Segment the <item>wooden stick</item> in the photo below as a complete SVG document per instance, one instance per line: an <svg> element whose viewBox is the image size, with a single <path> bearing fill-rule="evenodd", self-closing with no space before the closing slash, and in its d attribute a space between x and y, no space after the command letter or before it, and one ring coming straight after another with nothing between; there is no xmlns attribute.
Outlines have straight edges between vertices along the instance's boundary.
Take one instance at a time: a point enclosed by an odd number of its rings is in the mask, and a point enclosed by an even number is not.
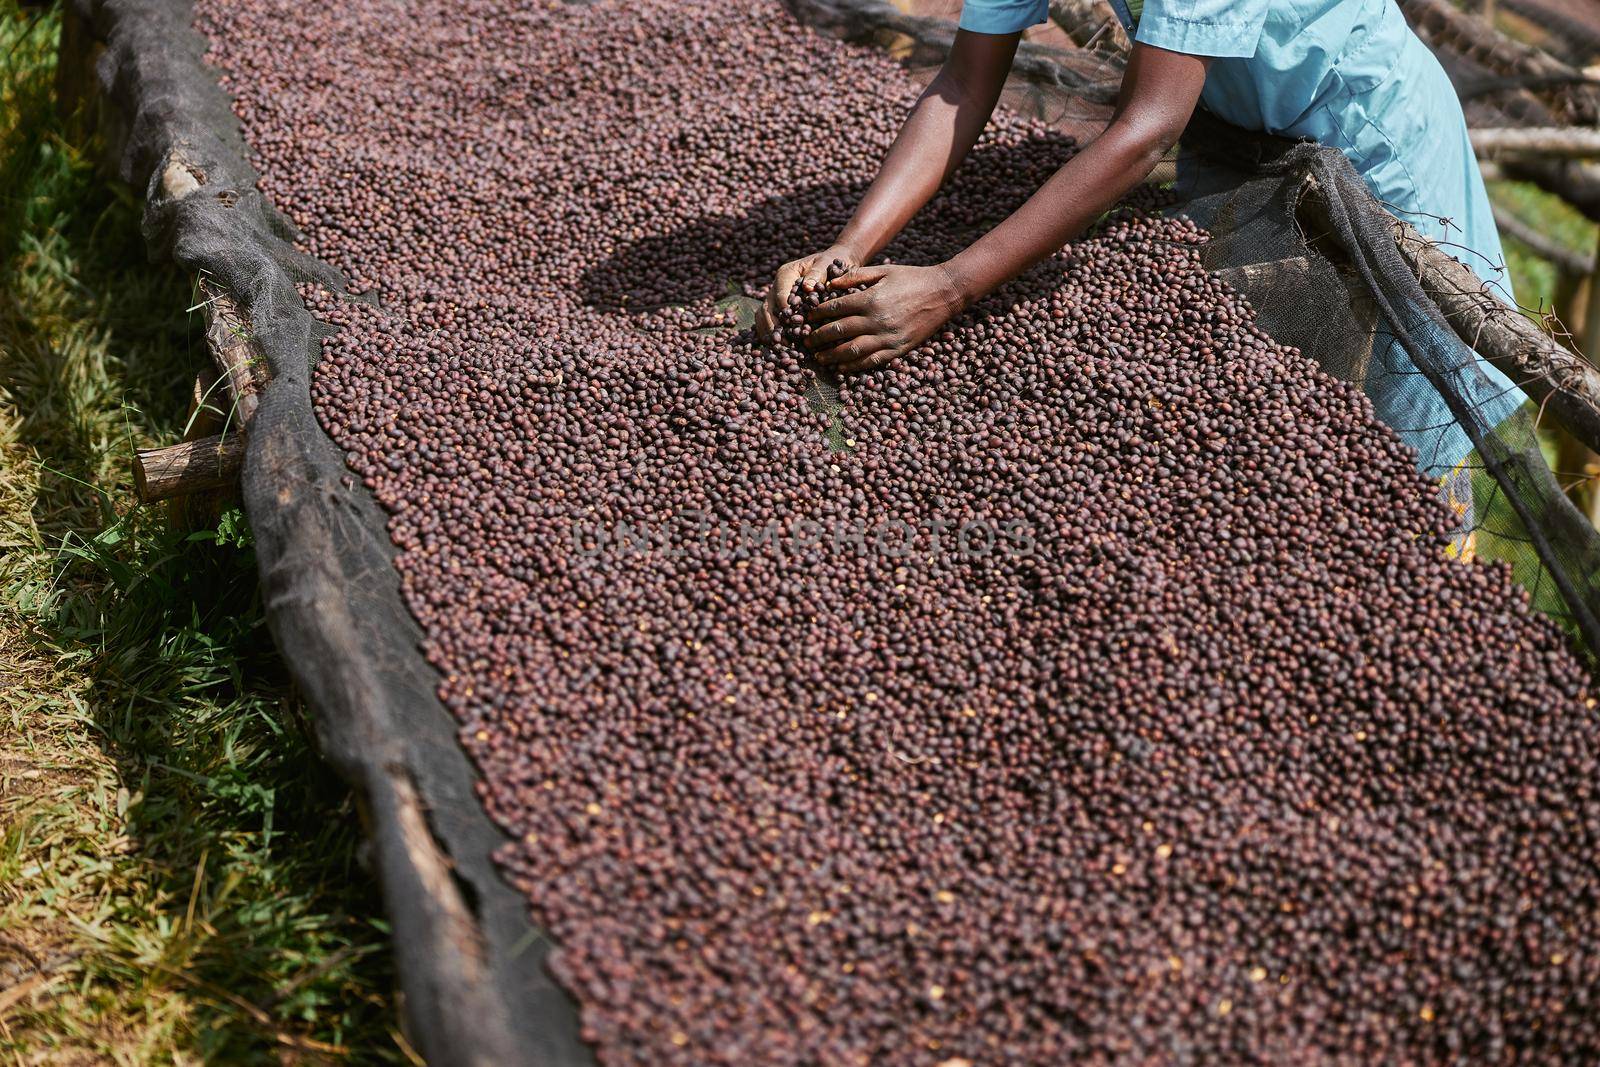
<svg viewBox="0 0 1600 1067"><path fill-rule="evenodd" d="M202 276L196 284L203 298L207 324L206 334L207 344L220 375L225 378L232 409L229 419L233 426L241 429L250 422L259 403L258 392L267 382L266 368L250 331L248 320L231 296Z"/></svg>
<svg viewBox="0 0 1600 1067"><path fill-rule="evenodd" d="M1590 275L1595 269L1595 258L1574 251L1560 244L1526 223L1507 209L1495 204L1492 209L1495 222L1502 235L1512 237L1523 244L1540 257L1548 261L1563 273L1578 276Z"/></svg>
<svg viewBox="0 0 1600 1067"><path fill-rule="evenodd" d="M1508 158L1500 162L1500 169L1506 178L1528 181L1565 200L1593 221L1600 222L1600 165L1581 161L1524 156Z"/></svg>
<svg viewBox="0 0 1600 1067"><path fill-rule="evenodd" d="M1395 219L1394 234L1397 247L1460 340L1502 372L1587 447L1600 451L1600 371L1538 328L1532 321L1494 295L1470 268L1451 257L1403 220ZM1326 196L1308 175L1299 204L1301 212L1312 225L1335 232Z"/></svg>
<svg viewBox="0 0 1600 1067"><path fill-rule="evenodd" d="M189 414L183 439L186 443L230 432L226 409L228 402L227 388L213 369L206 367L197 374L193 384ZM200 529L213 528L225 507L236 499L239 489L236 480L221 488L172 497L165 502L169 523L177 529Z"/></svg>
<svg viewBox="0 0 1600 1067"><path fill-rule="evenodd" d="M208 368L197 373L193 383L183 440L190 441L222 433L226 428L226 394L219 384L220 380L216 372Z"/></svg>
<svg viewBox="0 0 1600 1067"><path fill-rule="evenodd" d="M269 379L266 366L238 304L224 291L203 276L196 280L205 314L207 345L217 372L201 372L192 383L188 426L183 443L136 453L134 464L135 487L141 504L233 487L243 462L245 433L259 405L259 393ZM173 175L174 164L169 165L168 180L182 182L183 174Z"/></svg>
<svg viewBox="0 0 1600 1067"><path fill-rule="evenodd" d="M1506 77L1563 79L1568 82L1583 80L1580 72L1541 50L1508 37L1488 22L1460 10L1446 0L1399 0L1399 5L1416 34L1432 47L1460 56L1493 73ZM1593 125L1600 120L1600 106L1594 93L1581 85L1558 85L1538 94L1539 98L1558 111L1558 118L1581 125Z"/></svg>
<svg viewBox="0 0 1600 1067"><path fill-rule="evenodd" d="M1468 131L1476 154L1492 156L1503 154L1533 155L1566 159L1600 159L1600 129L1577 127L1478 127Z"/></svg>
<svg viewBox="0 0 1600 1067"><path fill-rule="evenodd" d="M237 480L245 456L245 437L237 432L136 452L134 466L135 486L140 502L146 504L179 496L229 487Z"/></svg>
<svg viewBox="0 0 1600 1067"><path fill-rule="evenodd" d="M1580 335L1581 351L1592 353L1600 350L1600 298L1596 298L1600 291L1600 269L1597 269L1595 261L1600 260L1600 246L1597 246L1595 259L1591 261L1587 278L1588 298L1586 304L1582 330Z"/></svg>
<svg viewBox="0 0 1600 1067"><path fill-rule="evenodd" d="M1554 428L1556 458L1552 466L1558 482L1567 496L1592 525L1599 525L1594 518L1594 506L1600 502L1595 476L1600 473L1600 466L1595 453L1558 424ZM1594 278L1590 275L1558 270L1555 290L1552 296L1552 307L1561 310L1571 320L1584 322L1584 328L1576 337L1568 336L1567 342L1579 352L1596 350L1591 341L1594 337L1587 309L1587 290L1592 289Z"/></svg>
<svg viewBox="0 0 1600 1067"><path fill-rule="evenodd" d="M1131 43L1120 21L1107 0L1050 0L1048 17L1080 47L1116 54L1126 55L1131 49Z"/></svg>
<svg viewBox="0 0 1600 1067"><path fill-rule="evenodd" d="M1501 77L1488 77L1457 84L1458 96L1465 102L1482 96L1519 90L1531 90L1557 88L1571 85L1600 86L1600 80L1586 71L1574 74Z"/></svg>

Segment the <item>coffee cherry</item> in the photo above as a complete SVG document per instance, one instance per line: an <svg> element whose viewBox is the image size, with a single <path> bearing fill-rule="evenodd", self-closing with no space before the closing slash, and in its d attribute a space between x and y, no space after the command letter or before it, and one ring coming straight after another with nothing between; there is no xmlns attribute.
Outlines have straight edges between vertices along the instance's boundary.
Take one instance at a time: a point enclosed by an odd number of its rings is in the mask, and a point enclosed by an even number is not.
<svg viewBox="0 0 1600 1067"><path fill-rule="evenodd" d="M1265 335L1246 301L1203 269L1204 234L1149 191L884 370L845 379L838 415L815 402L804 315L829 293L797 287L773 348L734 323L782 262L831 242L859 200L920 87L887 56L816 35L754 0L549 4L472 0L332 4L198 0L197 13L271 201L300 228L302 249L344 270L363 302L307 285L305 302L334 332L310 381L321 424L388 515L400 585L492 816L511 835L498 860L555 946L549 966L579 1004L584 1034L606 1065L1401 1064L1591 1063L1600 1044L1599 726L1584 669L1501 566L1458 564L1441 551L1452 518L1360 391ZM895 262L938 263L1005 218L1072 155L1071 140L1003 111L962 168L885 254Z"/></svg>

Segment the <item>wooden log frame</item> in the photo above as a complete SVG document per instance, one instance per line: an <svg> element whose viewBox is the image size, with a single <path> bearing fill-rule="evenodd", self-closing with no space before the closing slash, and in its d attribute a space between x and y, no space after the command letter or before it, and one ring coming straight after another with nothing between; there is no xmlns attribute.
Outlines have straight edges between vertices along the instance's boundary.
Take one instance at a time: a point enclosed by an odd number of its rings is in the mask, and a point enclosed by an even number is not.
<svg viewBox="0 0 1600 1067"><path fill-rule="evenodd" d="M1600 370L1541 330L1534 322L1495 296L1469 267L1451 257L1407 223L1396 218L1393 231L1397 247L1456 335L1541 405L1542 410L1588 447L1600 451ZM1335 231L1326 195L1309 175L1301 189L1298 209L1305 224L1325 232Z"/></svg>
<svg viewBox="0 0 1600 1067"><path fill-rule="evenodd" d="M1497 31L1487 20L1465 13L1446 0L1399 0L1399 5L1415 32L1432 47L1448 50L1501 77L1522 79L1541 87L1534 95L1554 112L1560 121L1577 125L1593 125L1600 121L1600 96L1586 83L1583 73L1534 46L1519 42Z"/></svg>
<svg viewBox="0 0 1600 1067"><path fill-rule="evenodd" d="M139 501L144 504L233 488L243 464L247 432L259 403L259 393L268 380L267 365L252 336L247 318L235 300L209 276L197 277L196 290L203 299L198 306L204 314L206 346L215 366L215 374L202 373L196 380L184 442L135 452L133 468L134 484ZM175 151L162 170L161 181L165 194L179 200L200 189L206 183L204 173Z"/></svg>
<svg viewBox="0 0 1600 1067"><path fill-rule="evenodd" d="M236 484L243 462L246 438L241 434L219 434L164 447L137 451L134 468L135 487L141 503L150 503L175 497L228 488Z"/></svg>
<svg viewBox="0 0 1600 1067"><path fill-rule="evenodd" d="M1547 158L1574 159L1600 159L1600 129L1580 127L1515 127L1505 128L1477 127L1469 130L1469 138L1478 157L1498 158L1503 155L1532 155Z"/></svg>
<svg viewBox="0 0 1600 1067"><path fill-rule="evenodd" d="M1494 205L1493 214L1498 229L1503 236L1512 238L1522 243L1538 256L1554 265L1560 273L1577 278L1586 277L1596 270L1596 260L1593 254L1586 255L1575 251L1559 243L1503 207ZM1567 308L1570 302L1563 299L1556 306Z"/></svg>

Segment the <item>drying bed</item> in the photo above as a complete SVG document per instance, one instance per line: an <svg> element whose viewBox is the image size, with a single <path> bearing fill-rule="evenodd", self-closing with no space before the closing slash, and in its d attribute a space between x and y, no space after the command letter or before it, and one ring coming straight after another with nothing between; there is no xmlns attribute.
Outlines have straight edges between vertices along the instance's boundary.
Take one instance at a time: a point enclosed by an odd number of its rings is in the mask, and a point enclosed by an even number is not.
<svg viewBox="0 0 1600 1067"><path fill-rule="evenodd" d="M276 629L348 771L389 797L397 849L443 848L443 879L417 878L425 929L458 929L456 974L415 948L430 1054L442 1062L581 1061L580 1029L547 973L575 997L584 1038L606 1063L970 1063L1148 1060L1564 1060L1592 1049L1595 718L1582 667L1503 571L1445 558L1449 513L1357 390L1265 335L1247 303L1203 268L1206 233L1144 199L965 316L897 368L835 388L791 344L768 350L735 322L780 259L824 245L849 211L917 88L884 56L822 38L759 3L549 5L360 3L333 9L202 0L197 9L269 200L296 225L296 249L263 210L253 266L188 220L259 208L250 195L168 206L179 261L226 260L276 374L253 428L247 498L263 539ZM1075 149L1039 124L1004 116L949 189L889 252L930 263L1003 216ZM424 694L435 689L483 777L477 793L508 837L497 858L557 947L517 930L504 889L483 875L488 844ZM250 180L214 145L177 138L146 109L161 137L133 125L130 172L184 151L209 182ZM393 576L419 628L393 613ZM290 283L329 333L320 346Z"/></svg>

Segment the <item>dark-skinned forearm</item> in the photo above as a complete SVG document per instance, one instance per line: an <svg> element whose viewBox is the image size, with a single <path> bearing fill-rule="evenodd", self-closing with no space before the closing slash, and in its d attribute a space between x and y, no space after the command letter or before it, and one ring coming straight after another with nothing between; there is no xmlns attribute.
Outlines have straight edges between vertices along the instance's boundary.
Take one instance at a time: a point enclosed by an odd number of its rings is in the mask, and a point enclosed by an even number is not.
<svg viewBox="0 0 1600 1067"><path fill-rule="evenodd" d="M949 262L930 266L888 265L856 266L828 283L845 291L809 311L806 343L818 361L847 372L877 369L915 349L972 302L1052 253L1081 231L1148 174L1183 130L1202 92L1209 60L1136 43L1125 73L1117 111L1104 134L1065 164L1040 190L1004 222ZM926 174L916 188L930 193L939 183ZM957 143L954 134L944 143Z"/></svg>
<svg viewBox="0 0 1600 1067"><path fill-rule="evenodd" d="M1060 168L1034 195L1009 217L944 265L966 302L979 299L1050 255L1083 231L1147 176L1170 147L1166 137L1115 124Z"/></svg>
<svg viewBox="0 0 1600 1067"><path fill-rule="evenodd" d="M974 301L1034 265L1083 232L1101 214L1145 178L1175 142L1191 116L1203 88L1210 60L1140 44L1134 46L1124 78L1118 108L1106 131L1058 170L1019 210L944 266L964 303Z"/></svg>
<svg viewBox="0 0 1600 1067"><path fill-rule="evenodd" d="M1020 35L980 35L959 31L949 59L914 106L861 203L836 240L864 263L874 257L897 235L957 169L986 126L1001 93Z"/></svg>

